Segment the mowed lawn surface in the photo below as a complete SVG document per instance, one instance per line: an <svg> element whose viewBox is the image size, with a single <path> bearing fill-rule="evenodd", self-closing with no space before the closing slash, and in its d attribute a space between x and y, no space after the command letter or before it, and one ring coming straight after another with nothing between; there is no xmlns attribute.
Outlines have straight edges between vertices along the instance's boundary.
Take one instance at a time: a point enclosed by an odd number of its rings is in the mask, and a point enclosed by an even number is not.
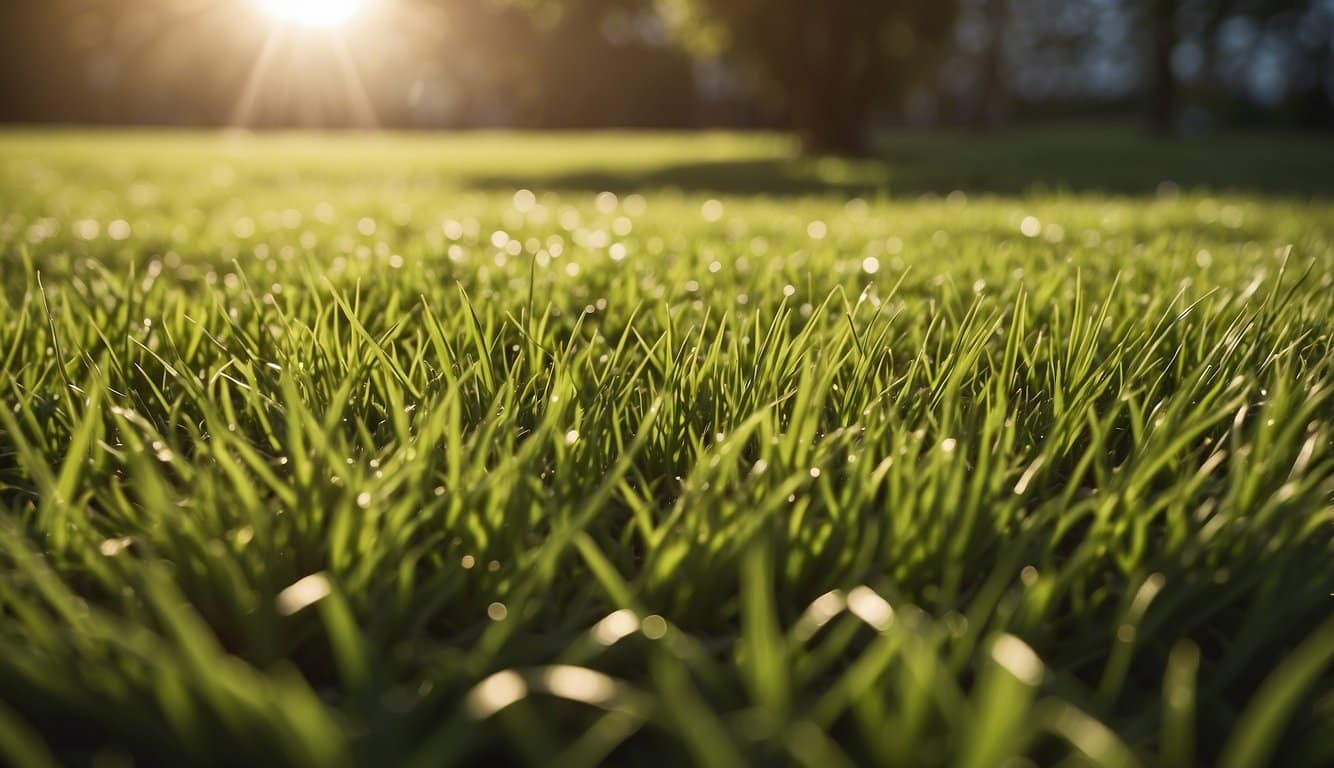
<svg viewBox="0 0 1334 768"><path fill-rule="evenodd" d="M884 161L797 161L782 138L651 135L340 137L61 133L0 134L0 752L11 764L644 765L1327 765L1334 756L1334 354L1334 151L1318 140L1287 137L1148 143L1131 133L1066 131L1035 135L889 139Z"/></svg>

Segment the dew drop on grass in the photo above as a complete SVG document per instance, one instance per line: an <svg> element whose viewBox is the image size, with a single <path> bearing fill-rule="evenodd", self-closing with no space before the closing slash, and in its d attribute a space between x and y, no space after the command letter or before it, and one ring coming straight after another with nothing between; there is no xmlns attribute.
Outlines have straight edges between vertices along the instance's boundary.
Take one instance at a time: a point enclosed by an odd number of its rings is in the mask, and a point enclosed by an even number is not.
<svg viewBox="0 0 1334 768"><path fill-rule="evenodd" d="M595 641L604 646L610 646L634 632L640 627L640 623L635 613L628 609L620 609L605 617L594 626L592 634Z"/></svg>
<svg viewBox="0 0 1334 768"><path fill-rule="evenodd" d="M605 707L615 700L617 695L617 687L615 681L608 676L590 669L569 665L555 665L545 669L541 676L541 682L548 692L555 696L596 706Z"/></svg>
<svg viewBox="0 0 1334 768"><path fill-rule="evenodd" d="M647 639L658 640L666 636L668 629L668 625L665 619L659 615L654 614L645 617L641 623L641 631Z"/></svg>
<svg viewBox="0 0 1334 768"><path fill-rule="evenodd" d="M886 630L893 621L894 613L892 606L880 595L865 585L853 588L847 595L847 606L849 611L877 630Z"/></svg>
<svg viewBox="0 0 1334 768"><path fill-rule="evenodd" d="M99 236L101 227L98 221L90 219L76 221L73 227L73 231L76 237L82 240L94 240Z"/></svg>
<svg viewBox="0 0 1334 768"><path fill-rule="evenodd" d="M276 599L276 607L280 614L289 616L318 601L329 595L331 591L331 585L326 575L321 572L303 578L280 592Z"/></svg>
<svg viewBox="0 0 1334 768"><path fill-rule="evenodd" d="M107 539L100 544L99 550L102 555L108 557L113 557L122 553L134 542L130 537L122 537L124 538Z"/></svg>
<svg viewBox="0 0 1334 768"><path fill-rule="evenodd" d="M818 629L840 614L846 607L846 600L843 594L837 590L831 590L816 598L808 607L805 613L814 629Z"/></svg>
<svg viewBox="0 0 1334 768"><path fill-rule="evenodd" d="M1005 633L999 637L992 646L991 653L993 660L1019 680L1029 686L1035 686L1040 683L1044 672L1044 667L1040 659L1031 647L1015 636Z"/></svg>
<svg viewBox="0 0 1334 768"><path fill-rule="evenodd" d="M595 199L595 206L599 213L609 214L615 211L619 203L617 195L608 191L603 191L598 194Z"/></svg>
<svg viewBox="0 0 1334 768"><path fill-rule="evenodd" d="M477 719L484 719L526 697L528 692L527 684L519 674L510 670L506 670L492 675L473 689L467 697L466 706L470 714Z"/></svg>
<svg viewBox="0 0 1334 768"><path fill-rule="evenodd" d="M646 212L647 206L647 200L642 194L629 194L623 201L624 210L631 216L639 216Z"/></svg>

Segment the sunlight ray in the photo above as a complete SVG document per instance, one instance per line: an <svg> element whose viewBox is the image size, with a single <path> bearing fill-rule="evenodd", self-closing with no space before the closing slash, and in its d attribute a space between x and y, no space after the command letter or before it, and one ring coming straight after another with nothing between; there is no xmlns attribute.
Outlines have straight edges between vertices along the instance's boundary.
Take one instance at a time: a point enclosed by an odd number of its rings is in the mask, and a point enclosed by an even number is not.
<svg viewBox="0 0 1334 768"><path fill-rule="evenodd" d="M252 67L231 114L228 126L240 128L249 127L254 117L255 108L262 85L276 55L285 31L275 26L269 33Z"/></svg>
<svg viewBox="0 0 1334 768"><path fill-rule="evenodd" d="M354 58L343 36L334 34L333 46L344 84L345 92L355 125L359 128L375 130L381 127L370 96L364 84Z"/></svg>

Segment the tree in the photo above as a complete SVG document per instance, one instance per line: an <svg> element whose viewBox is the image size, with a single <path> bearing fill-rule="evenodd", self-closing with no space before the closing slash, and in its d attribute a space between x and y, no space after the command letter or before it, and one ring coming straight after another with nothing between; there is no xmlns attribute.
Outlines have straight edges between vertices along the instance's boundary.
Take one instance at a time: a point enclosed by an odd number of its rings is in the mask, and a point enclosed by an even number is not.
<svg viewBox="0 0 1334 768"><path fill-rule="evenodd" d="M930 70L948 43L955 16L955 0L659 0L659 7L681 38L695 50L728 57L738 63L782 110L809 152L859 154L869 149L869 128L876 107L899 99Z"/></svg>
<svg viewBox="0 0 1334 768"><path fill-rule="evenodd" d="M1204 83L1203 90L1217 101L1222 101L1229 84L1221 82L1219 50L1223 26L1228 21L1245 21L1257 32L1250 41L1251 53L1241 56L1231 53L1232 63L1249 67L1248 58L1262 47L1282 50L1283 70L1272 101L1258 107L1270 119L1294 118L1309 126L1327 126L1334 109L1329 83L1334 62L1331 32L1334 28L1334 14L1319 0L1127 0L1126 11L1149 29L1146 88L1147 112L1151 129L1164 134L1172 130L1180 108L1192 94L1183 92L1173 61L1184 43L1200 52L1195 79ZM1238 83L1230 84L1235 97Z"/></svg>
<svg viewBox="0 0 1334 768"><path fill-rule="evenodd" d="M1178 0L1150 0L1150 14L1152 29L1152 42L1150 49L1151 94L1149 116L1151 129L1159 133L1168 133L1173 130L1177 108L1177 84L1172 62L1174 52L1179 42L1179 36L1177 26Z"/></svg>
<svg viewBox="0 0 1334 768"><path fill-rule="evenodd" d="M1008 110L1009 94L1009 75L1006 59L1005 33L1009 18L1009 0L984 0L982 9L985 15L987 37L981 53L981 78L980 89L971 122L975 129L991 129L1004 120Z"/></svg>

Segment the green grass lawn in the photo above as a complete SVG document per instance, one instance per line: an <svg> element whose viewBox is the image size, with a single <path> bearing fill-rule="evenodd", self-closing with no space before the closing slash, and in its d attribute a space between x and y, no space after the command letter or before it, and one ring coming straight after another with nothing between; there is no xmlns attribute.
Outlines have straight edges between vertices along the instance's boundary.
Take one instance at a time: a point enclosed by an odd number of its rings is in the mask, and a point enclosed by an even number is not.
<svg viewBox="0 0 1334 768"><path fill-rule="evenodd" d="M779 137L621 135L310 138L114 133L0 133L0 763L102 765L800 764L807 765L1330 765L1334 743L1334 150L1314 139L1245 136L1188 144L1069 129L1045 134L892 138L879 161L798 160Z"/></svg>

